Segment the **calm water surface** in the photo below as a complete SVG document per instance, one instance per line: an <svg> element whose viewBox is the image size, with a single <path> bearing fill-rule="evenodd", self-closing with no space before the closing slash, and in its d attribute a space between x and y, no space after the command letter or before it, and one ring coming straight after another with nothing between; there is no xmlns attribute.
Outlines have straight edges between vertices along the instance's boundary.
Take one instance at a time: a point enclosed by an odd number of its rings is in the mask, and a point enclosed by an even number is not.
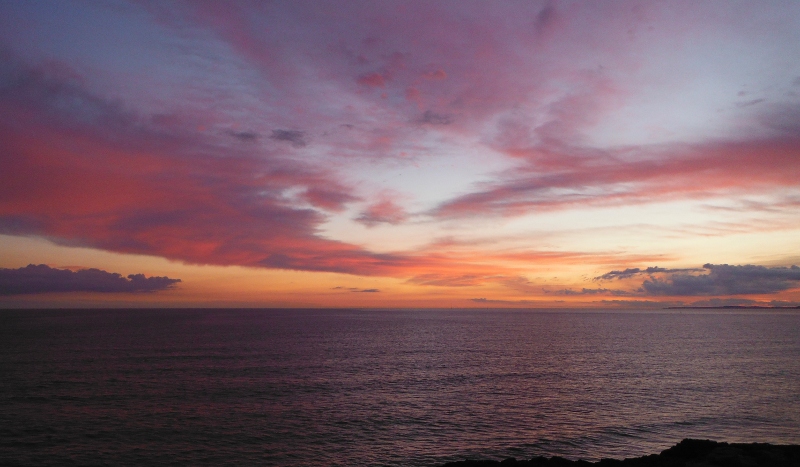
<svg viewBox="0 0 800 467"><path fill-rule="evenodd" d="M556 454L575 459L623 458L658 452L687 436L734 442L800 443L800 314L793 312L614 312L467 310L122 310L0 311L0 463L7 465L357 465L426 466L466 458L520 458Z"/></svg>

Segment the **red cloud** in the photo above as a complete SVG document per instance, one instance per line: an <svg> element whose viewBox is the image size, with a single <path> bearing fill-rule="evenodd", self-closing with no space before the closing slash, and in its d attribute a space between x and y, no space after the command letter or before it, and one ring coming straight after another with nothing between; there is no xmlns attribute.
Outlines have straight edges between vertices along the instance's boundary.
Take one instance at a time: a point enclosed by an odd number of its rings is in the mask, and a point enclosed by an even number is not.
<svg viewBox="0 0 800 467"><path fill-rule="evenodd" d="M434 253L378 254L356 246L319 237L316 230L325 219L325 213L308 207L307 203L320 209L337 210L357 198L330 174L274 153L251 154L251 141L240 142L226 134L221 141L194 131L191 122L180 126L181 118L171 120L169 130L158 126L158 121L139 116L117 104L110 104L79 86L32 70L20 69L21 78L0 100L0 155L4 169L0 174L0 232L17 235L39 235L64 243L126 253L154 255L190 263L248 266L405 277L434 274L444 278L466 274L485 279L504 274L518 274L517 268L493 265L470 254L438 254ZM364 214L362 222L401 222L407 214L393 202L386 200L370 206ZM64 109L62 102L71 102L73 107Z"/></svg>
<svg viewBox="0 0 800 467"><path fill-rule="evenodd" d="M225 146L185 128L166 131L149 121L91 94L79 86L18 65L19 77L0 100L0 154L4 169L0 174L0 230L6 233L43 235L56 241L130 253L151 254L193 263L277 267L371 273L387 260L350 245L317 237L316 229L325 218L321 212L301 206L286 196L287 190L301 190L298 198L322 209L338 210L356 198L329 174L275 154L249 155L248 150ZM71 108L64 108L62 102L71 102Z"/></svg>

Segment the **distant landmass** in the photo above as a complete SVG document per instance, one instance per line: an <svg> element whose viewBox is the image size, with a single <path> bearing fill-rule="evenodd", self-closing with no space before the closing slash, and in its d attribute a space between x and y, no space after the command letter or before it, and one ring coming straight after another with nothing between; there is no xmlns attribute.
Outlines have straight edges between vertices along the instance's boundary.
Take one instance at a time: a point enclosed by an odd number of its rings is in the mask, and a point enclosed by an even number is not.
<svg viewBox="0 0 800 467"><path fill-rule="evenodd" d="M511 458L502 461L480 460L469 460L447 463L441 467L481 467L498 465L504 467L566 467L570 466L627 467L744 467L800 467L800 445L775 445L763 443L741 444L689 439L685 439L676 445L657 454L623 460L605 459L595 462L590 462L581 460L573 461L557 456L548 458L538 457L528 460L518 460Z"/></svg>
<svg viewBox="0 0 800 467"><path fill-rule="evenodd" d="M796 306L779 306L757 305L725 305L721 306L669 306L664 309L800 309L800 305Z"/></svg>

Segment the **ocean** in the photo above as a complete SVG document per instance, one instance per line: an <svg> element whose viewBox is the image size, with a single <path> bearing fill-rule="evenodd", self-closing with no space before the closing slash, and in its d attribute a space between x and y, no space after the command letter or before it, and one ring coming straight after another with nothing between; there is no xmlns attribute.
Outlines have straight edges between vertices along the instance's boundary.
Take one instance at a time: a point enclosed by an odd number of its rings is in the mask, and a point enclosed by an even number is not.
<svg viewBox="0 0 800 467"><path fill-rule="evenodd" d="M299 310L152 309L146 310L0 310L0 465L266 465L291 466L432 466L453 460L560 455L572 459L624 458L656 453L687 437L733 442L800 443L800 312L776 310L662 310L658 311L502 310Z"/></svg>

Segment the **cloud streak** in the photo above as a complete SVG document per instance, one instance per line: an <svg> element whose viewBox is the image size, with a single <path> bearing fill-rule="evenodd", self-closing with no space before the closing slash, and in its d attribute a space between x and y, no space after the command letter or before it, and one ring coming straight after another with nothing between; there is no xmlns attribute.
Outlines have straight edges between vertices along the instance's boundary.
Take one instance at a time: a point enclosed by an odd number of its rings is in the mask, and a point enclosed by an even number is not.
<svg viewBox="0 0 800 467"><path fill-rule="evenodd" d="M697 145L674 145L666 147L633 147L620 150L591 150L584 148L531 148L507 150L524 161L523 167L500 175L500 181L487 183L479 189L444 202L430 212L433 216L442 218L484 216L515 216L533 212L567 209L589 206L612 206L658 202L662 200L710 198L721 195L767 192L777 187L792 187L800 172L800 162L795 156L800 150L800 138L784 134L768 139L716 142Z"/></svg>
<svg viewBox="0 0 800 467"><path fill-rule="evenodd" d="M595 281L601 281L619 279L625 279L640 275L650 275L658 273L666 273L670 274L679 273L701 272L703 269L692 268L684 269L675 269L656 267L649 267L644 269L638 268L628 268L621 271L617 270L611 271L600 276L594 278Z"/></svg>

